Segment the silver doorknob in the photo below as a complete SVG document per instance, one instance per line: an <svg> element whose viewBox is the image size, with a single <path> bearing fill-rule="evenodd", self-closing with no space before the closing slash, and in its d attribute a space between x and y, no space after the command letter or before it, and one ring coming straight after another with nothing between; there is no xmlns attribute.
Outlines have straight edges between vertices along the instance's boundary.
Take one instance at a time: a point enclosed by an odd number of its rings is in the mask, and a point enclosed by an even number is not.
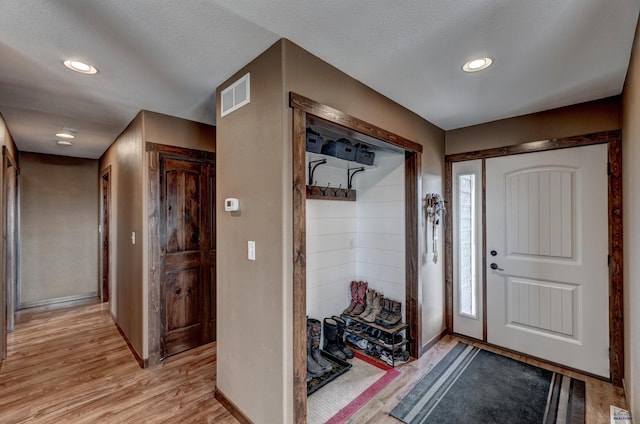
<svg viewBox="0 0 640 424"><path fill-rule="evenodd" d="M491 269L494 270L504 271L504 269L500 268L499 267L496 263L491 263L490 266Z"/></svg>

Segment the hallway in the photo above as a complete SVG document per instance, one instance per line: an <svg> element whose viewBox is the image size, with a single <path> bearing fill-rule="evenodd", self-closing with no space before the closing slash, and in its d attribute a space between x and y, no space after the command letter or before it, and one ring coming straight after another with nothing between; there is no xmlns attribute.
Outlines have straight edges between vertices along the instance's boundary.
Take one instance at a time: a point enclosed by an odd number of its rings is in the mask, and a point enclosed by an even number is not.
<svg viewBox="0 0 640 424"><path fill-rule="evenodd" d="M170 422L193 423L234 423L238 422L213 398L216 368L216 346L212 343L166 359L157 368L141 369L110 318L107 304L92 304L84 306L50 311L43 310L37 311L24 310L17 313L15 331L8 336L8 355L0 371L0 409L3 423L33 422L38 423L161 423Z"/></svg>

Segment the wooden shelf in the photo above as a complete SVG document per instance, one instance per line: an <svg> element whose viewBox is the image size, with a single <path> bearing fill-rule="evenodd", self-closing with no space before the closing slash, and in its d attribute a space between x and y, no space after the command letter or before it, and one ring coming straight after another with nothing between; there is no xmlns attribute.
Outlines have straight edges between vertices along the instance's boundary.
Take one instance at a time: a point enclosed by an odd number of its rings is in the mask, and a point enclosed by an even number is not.
<svg viewBox="0 0 640 424"><path fill-rule="evenodd" d="M375 323L376 322L368 322L359 318L360 317L343 314L343 317L345 317L367 326L374 328L386 333L393 334L397 333L399 331L408 327L408 324L400 322L392 327L385 327Z"/></svg>
<svg viewBox="0 0 640 424"><path fill-rule="evenodd" d="M323 159L327 161L326 166L345 170L351 168L365 168L365 170L373 169L377 168L377 165L368 165L364 164L354 161L350 161L335 157L335 156L326 155L321 153L316 153L307 151L307 162L312 161L319 160L323 160Z"/></svg>

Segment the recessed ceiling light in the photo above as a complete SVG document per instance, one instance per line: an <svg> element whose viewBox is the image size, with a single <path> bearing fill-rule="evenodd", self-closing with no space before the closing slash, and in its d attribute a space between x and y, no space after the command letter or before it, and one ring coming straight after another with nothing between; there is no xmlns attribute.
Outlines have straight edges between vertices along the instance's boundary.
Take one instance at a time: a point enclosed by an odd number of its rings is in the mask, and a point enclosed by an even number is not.
<svg viewBox="0 0 640 424"><path fill-rule="evenodd" d="M466 72L477 72L485 69L492 65L493 61L490 57L485 57L481 58L474 59L469 61L463 65L463 70Z"/></svg>
<svg viewBox="0 0 640 424"><path fill-rule="evenodd" d="M72 134L67 132L61 132L56 134L56 137L70 139L72 139L76 137Z"/></svg>
<svg viewBox="0 0 640 424"><path fill-rule="evenodd" d="M57 143L58 145L65 146L71 146L72 144L72 142L65 140L58 140Z"/></svg>
<svg viewBox="0 0 640 424"><path fill-rule="evenodd" d="M73 60L69 59L64 61L63 64L69 69L79 73L88 74L95 74L99 71L95 67L91 65L81 61Z"/></svg>

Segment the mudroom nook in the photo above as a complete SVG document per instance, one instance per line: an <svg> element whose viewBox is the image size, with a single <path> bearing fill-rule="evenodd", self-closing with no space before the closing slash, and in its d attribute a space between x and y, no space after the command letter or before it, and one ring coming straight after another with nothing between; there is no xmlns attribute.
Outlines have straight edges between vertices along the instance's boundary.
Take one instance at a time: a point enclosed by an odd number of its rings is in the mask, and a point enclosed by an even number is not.
<svg viewBox="0 0 640 424"><path fill-rule="evenodd" d="M309 422L323 422L335 415L349 409L349 402L354 400L374 381L394 378L398 372L393 368L409 361L413 349L412 328L419 324L411 312L412 291L417 291L417 281L411 271L411 256L416 253L415 238L407 236L416 225L419 211L415 166L419 153L408 151L400 144L387 141L396 137L352 117L343 121L333 121L317 109L329 110L326 106L317 105L316 114L306 112L304 118L294 119L294 155L300 154L302 175L296 175L302 197L304 222L299 223L307 259L300 271L304 276L304 304L300 305L306 319L306 356L304 366L307 388ZM301 102L308 104L315 103L291 93L292 107ZM300 109L294 109L294 115L299 116ZM324 399L333 396L331 403Z"/></svg>

